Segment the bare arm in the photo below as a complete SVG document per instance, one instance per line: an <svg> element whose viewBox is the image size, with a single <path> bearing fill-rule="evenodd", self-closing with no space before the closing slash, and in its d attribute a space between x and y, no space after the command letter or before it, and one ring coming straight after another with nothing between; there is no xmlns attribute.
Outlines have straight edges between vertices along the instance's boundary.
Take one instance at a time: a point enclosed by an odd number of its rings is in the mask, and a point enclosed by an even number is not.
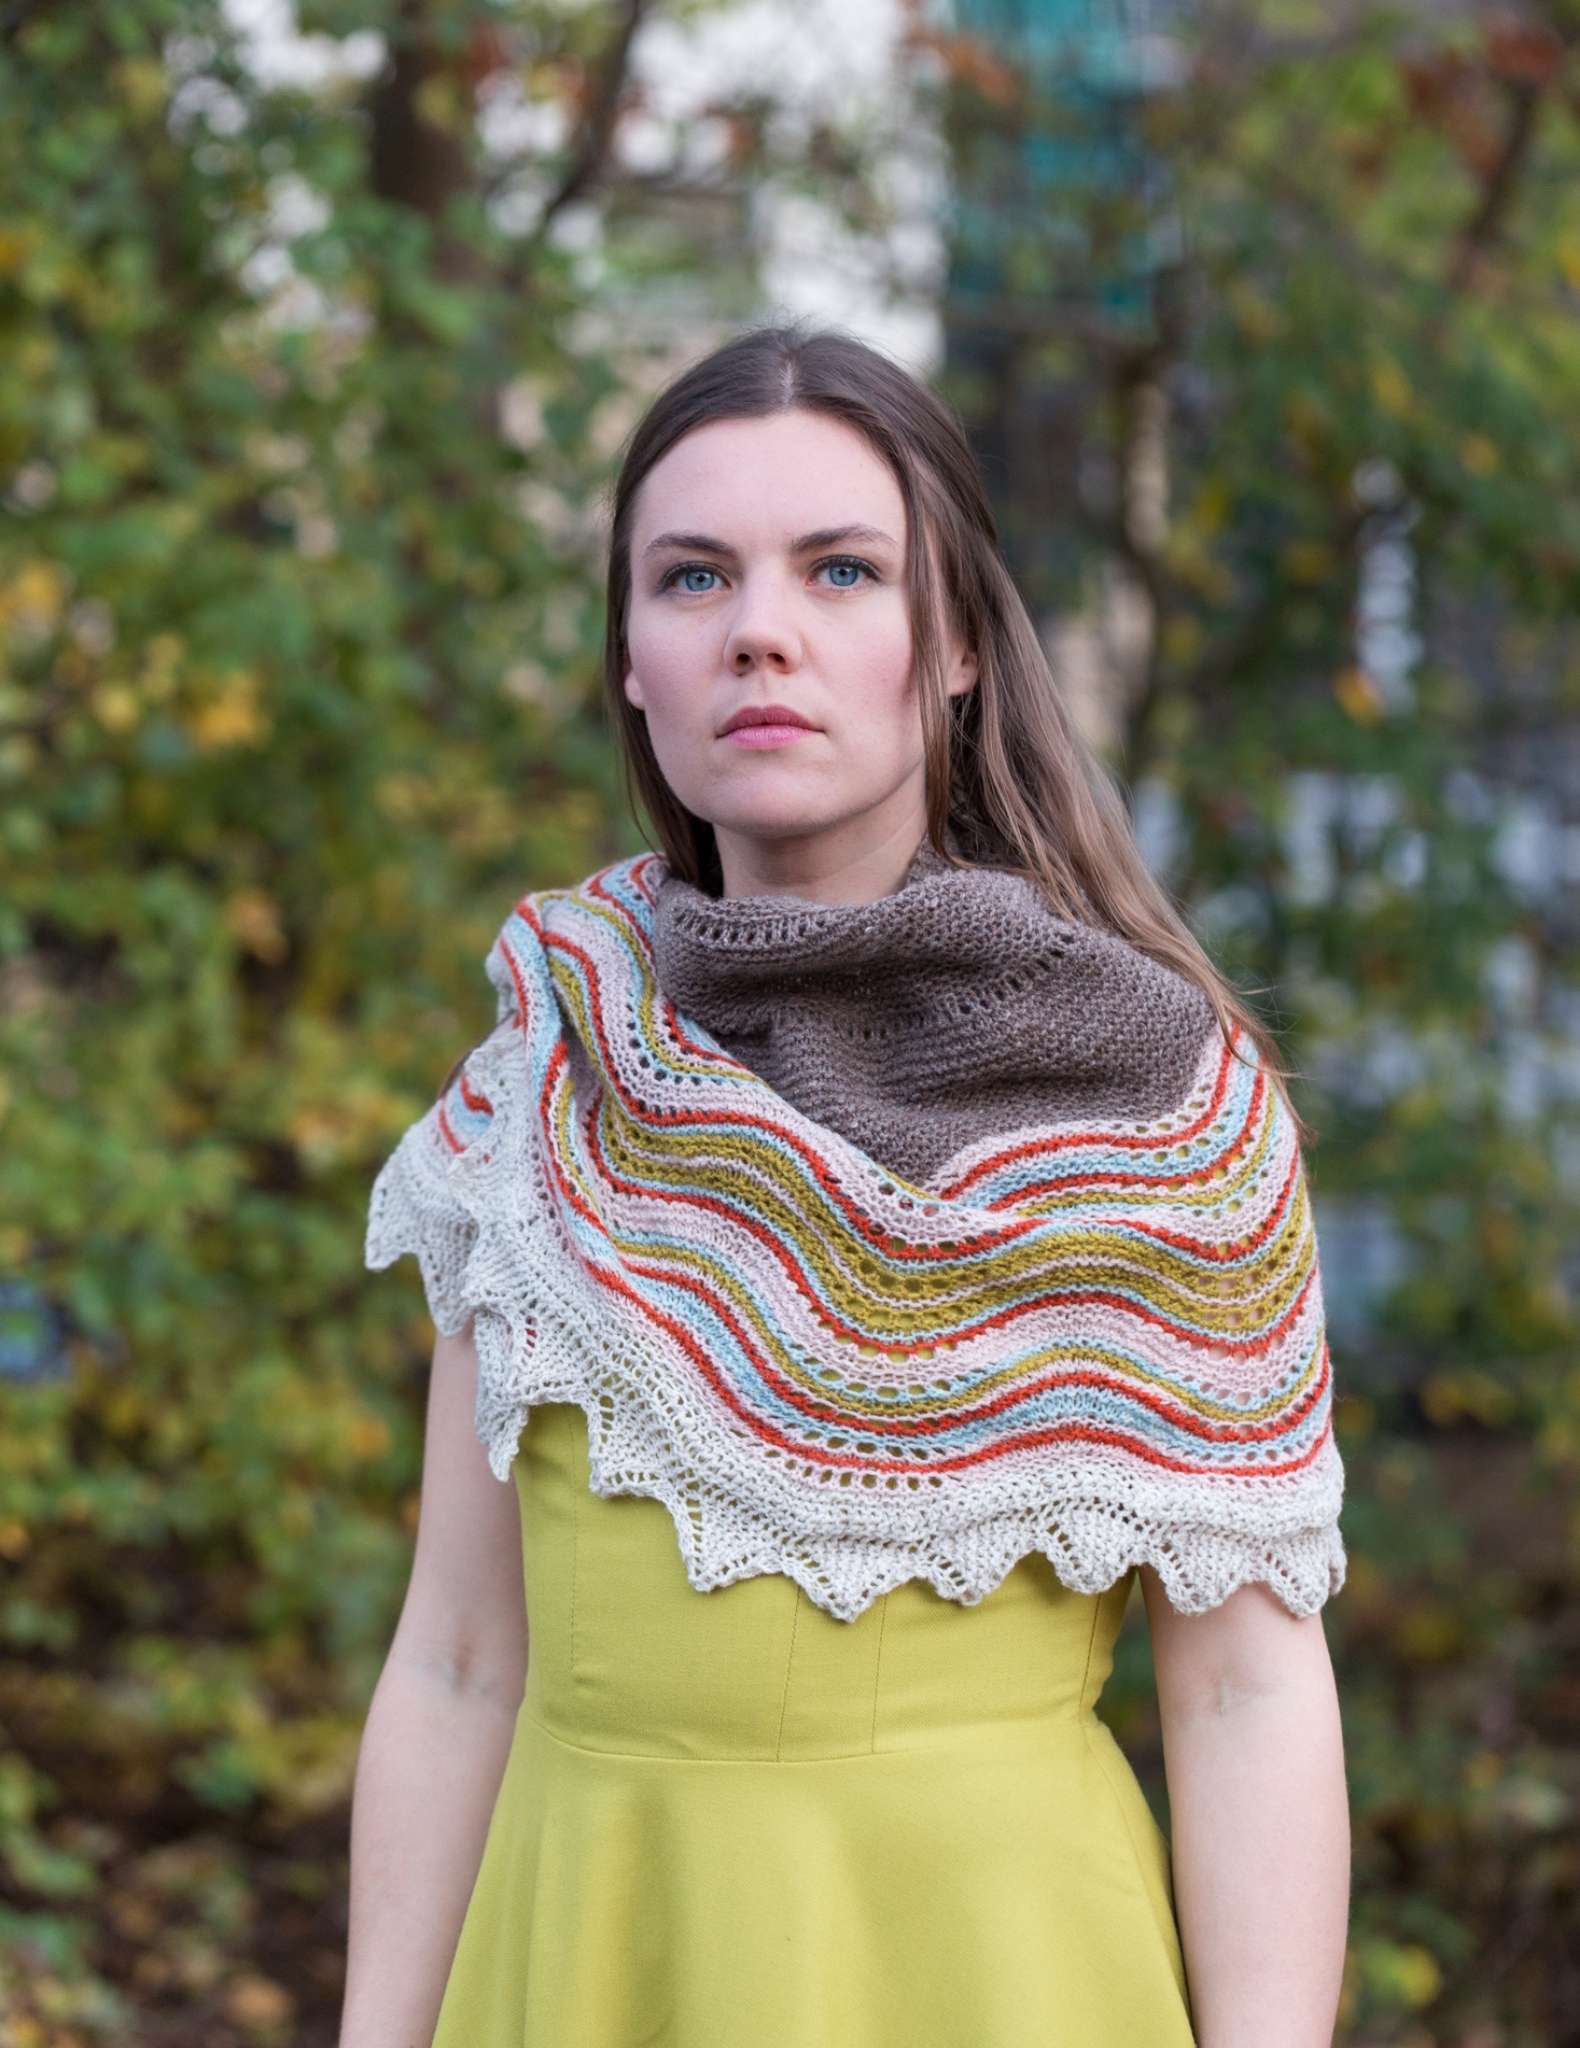
<svg viewBox="0 0 1580 2048"><path fill-rule="evenodd" d="M1348 1795L1337 1693L1321 1616L1293 1617L1265 1584L1246 1584L1208 1614L1183 1616L1171 1607L1155 1569L1143 1564L1141 1575L1152 1640L1164 1740L1176 1906L1199 2048L1332 2048L1347 1943L1351 1856Z"/></svg>
<svg viewBox="0 0 1580 2048"><path fill-rule="evenodd" d="M411 1577L400 1617L365 1722L353 1791L347 1969L339 2048L429 2048L453 1955L481 1856L523 1692L528 1647L516 1487L495 1480L473 1428L477 1364L469 1329L461 1338L437 1338L429 1389L420 1512Z"/></svg>

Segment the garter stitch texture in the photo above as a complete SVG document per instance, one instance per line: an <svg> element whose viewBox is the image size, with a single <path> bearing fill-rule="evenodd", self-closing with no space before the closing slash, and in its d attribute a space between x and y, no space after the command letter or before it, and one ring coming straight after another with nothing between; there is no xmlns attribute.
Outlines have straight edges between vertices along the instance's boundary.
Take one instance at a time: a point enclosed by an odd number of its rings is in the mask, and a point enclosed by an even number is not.
<svg viewBox="0 0 1580 2048"><path fill-rule="evenodd" d="M497 994L497 1025L403 1138L374 1181L365 1247L371 1269L414 1253L437 1328L455 1335L475 1316L478 1433L503 1481L533 1404L574 1400L587 1416L592 1489L662 1500L697 1590L781 1571L831 1614L850 1621L895 1584L925 1578L945 1597L975 1605L1035 1549L1075 1591L1101 1592L1139 1560L1155 1566L1176 1609L1201 1613L1247 1582L1264 1581L1294 1614L1312 1614L1345 1583L1342 1496L1318 1250L1297 1135L1248 1035L1227 1048L1203 992L1115 934L1052 916L1030 883L1001 869L951 869L924 840L898 890L868 905L704 895L649 851L517 902L484 962Z"/></svg>

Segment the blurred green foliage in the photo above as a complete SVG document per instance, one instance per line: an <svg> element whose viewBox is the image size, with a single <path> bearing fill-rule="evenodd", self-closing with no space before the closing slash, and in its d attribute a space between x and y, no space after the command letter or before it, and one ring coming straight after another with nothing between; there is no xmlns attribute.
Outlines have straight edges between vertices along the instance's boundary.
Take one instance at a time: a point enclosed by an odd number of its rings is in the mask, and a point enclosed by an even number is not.
<svg viewBox="0 0 1580 2048"><path fill-rule="evenodd" d="M1068 119L1071 100L1009 45L940 41L964 220L994 227L993 262L974 244L953 329L961 344L953 394L993 436L1016 569L1045 605L1101 608L1118 582L1134 686L1115 723L1125 779L1165 787L1177 825L1169 878L1222 966L1251 990L1269 990L1317 1139L1308 1151L1334 1335L1336 1426L1348 1473L1349 1582L1327 1617L1347 1731L1355 1847L1351 1942L1338 2038L1359 2048L1539 2048L1580 2038L1580 1688L1580 1369L1577 1365L1575 750L1580 693L1580 193L1580 10L1437 13L1282 5L1204 12L1186 75L1132 110L1147 150L1074 195L1031 177L1038 124ZM1143 1623L1133 1610L1110 1707L1162 1806L1165 1792ZM1159 252L1147 318L1106 290L1144 248ZM1419 636L1413 656L1363 627L1369 600ZM1391 591L1366 591L1371 551L1386 552ZM997 0L962 0L967 20L1003 15Z"/></svg>
<svg viewBox="0 0 1580 2048"><path fill-rule="evenodd" d="M626 61L611 10L316 0L304 28L404 35L394 72L301 84L258 77L210 0L112 0L92 9L14 6L0 25L0 489L0 1360L0 2048L107 2042L330 2043L339 2006L346 1808L357 1737L409 1568L429 1332L414 1271L370 1286L360 1256L370 1175L493 1011L480 960L511 897L634 847L599 706L601 485L656 366L642 314L670 289L706 323L751 309L718 245L599 182L605 105ZM1416 1257L1364 1349L1335 1347L1352 1577L1331 1615L1355 1801L1356 1893L1344 2039L1407 2048L1538 2048L1580 2035L1580 1983L1562 1934L1576 1922L1580 1393L1570 1248L1578 1236L1555 1115L1521 1120L1500 1093L1512 1040L1485 995L1486 960L1510 931L1549 943L1453 777L1509 726L1572 735L1580 675L1567 627L1580 603L1580 239L1573 25L1366 21L1330 38L1313 9L1268 16L1275 47L1202 72L1147 113L1191 230L1173 504L1155 546L1098 518L1079 545L1127 559L1154 599L1157 654L1129 734L1129 768L1166 775L1188 827L1175 885L1189 902L1241 906L1216 932L1228 968L1277 985L1303 1032L1356 1058L1384 1022L1427 1056L1421 1078L1375 1111L1318 1104L1314 1190L1380 1196ZM1384 458L1416 510L1410 537L1432 600L1493 607L1495 693L1439 633L1402 711L1352 657L1357 464ZM486 89L508 72L564 120L564 148L529 157L555 217L592 204L610 238L600 277L562 239L485 204L507 181L479 137ZM1284 832L1291 768L1390 778L1400 806L1378 831L1333 832L1334 889L1316 902L1292 890ZM882 230L867 161L821 131L800 154L802 188ZM740 154L716 196L750 192L768 99L732 111ZM980 50L921 37L953 84L994 85ZM1146 1742L1131 1660L1115 1683L1121 1726ZM1049 366L1088 361L1050 315Z"/></svg>
<svg viewBox="0 0 1580 2048"><path fill-rule="evenodd" d="M460 191L463 245L370 172L367 110L352 91L263 86L244 65L217 6L14 10L1 75L0 466L8 497L0 566L0 1137L6 1162L0 1257L14 1376L0 1386L0 1961L16 2040L171 2040L329 2039L343 1945L344 1819L355 1744L410 1561L427 1337L420 1292L365 1281L361 1228L372 1170L494 1013L480 961L514 893L624 851L612 763L596 710L602 622L592 502L641 361L572 340L585 295L558 246L506 250ZM284 237L299 284L279 291Z"/></svg>

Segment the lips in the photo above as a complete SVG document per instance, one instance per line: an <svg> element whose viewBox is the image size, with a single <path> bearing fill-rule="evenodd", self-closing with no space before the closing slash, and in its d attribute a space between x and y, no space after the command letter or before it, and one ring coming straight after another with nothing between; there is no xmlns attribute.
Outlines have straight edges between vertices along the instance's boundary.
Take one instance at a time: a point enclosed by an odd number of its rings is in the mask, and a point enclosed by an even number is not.
<svg viewBox="0 0 1580 2048"><path fill-rule="evenodd" d="M746 726L794 726L809 730L816 730L811 721L787 706L771 704L743 707L733 714L721 731L722 736Z"/></svg>

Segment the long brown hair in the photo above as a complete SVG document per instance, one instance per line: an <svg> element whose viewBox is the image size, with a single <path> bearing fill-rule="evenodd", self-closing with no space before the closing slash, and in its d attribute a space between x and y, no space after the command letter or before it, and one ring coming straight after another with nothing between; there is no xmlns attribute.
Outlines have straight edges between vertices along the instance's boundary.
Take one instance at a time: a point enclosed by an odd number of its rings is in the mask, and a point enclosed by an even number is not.
<svg viewBox="0 0 1580 2048"><path fill-rule="evenodd" d="M655 842L675 874L715 895L723 884L713 827L680 803L658 766L642 713L625 697L632 514L639 486L659 459L690 430L716 420L766 417L795 407L828 415L858 430L888 465L905 500L912 645L924 739L927 835L947 861L946 828L952 828L968 865L989 865L1021 874L1039 887L1053 913L1110 930L1197 984L1210 1001L1227 1045L1235 1019L1254 1041L1303 1142L1310 1133L1290 1100L1273 1033L1216 968L1142 858L1119 787L1072 719L1040 638L1005 564L978 465L959 417L945 401L878 349L837 328L811 328L804 319L745 330L687 367L656 396L632 431L607 499L609 542L604 669L607 702L623 754L626 793L635 815L651 818ZM977 681L957 696L946 685L945 605L965 646L977 652Z"/></svg>

